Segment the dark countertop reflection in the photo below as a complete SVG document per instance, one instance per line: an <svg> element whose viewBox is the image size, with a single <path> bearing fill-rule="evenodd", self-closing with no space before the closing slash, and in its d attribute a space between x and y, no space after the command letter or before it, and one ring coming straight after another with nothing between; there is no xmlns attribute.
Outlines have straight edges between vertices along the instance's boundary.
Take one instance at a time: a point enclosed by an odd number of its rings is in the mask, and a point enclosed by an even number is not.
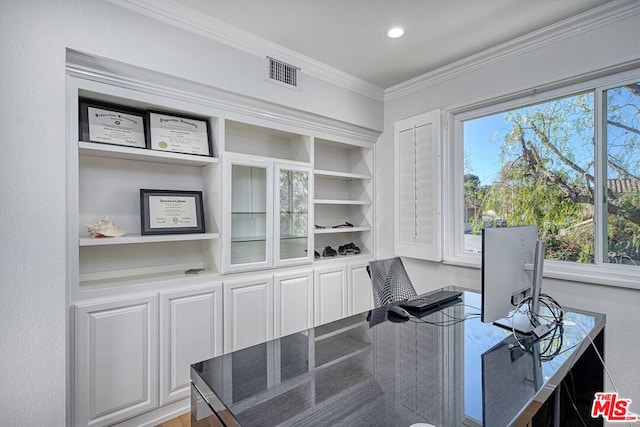
<svg viewBox="0 0 640 427"><path fill-rule="evenodd" d="M218 357L192 365L192 381L215 412L228 408L242 426L408 426L420 422L443 426L507 425L534 401L545 401L579 356L590 344L587 334L594 338L604 327L604 315L571 310L565 311L564 326L534 343L523 340L524 350L515 344L511 331L479 321L480 297L478 293L464 290L462 299L455 304L422 317L403 322L387 320L384 310L375 310Z"/></svg>

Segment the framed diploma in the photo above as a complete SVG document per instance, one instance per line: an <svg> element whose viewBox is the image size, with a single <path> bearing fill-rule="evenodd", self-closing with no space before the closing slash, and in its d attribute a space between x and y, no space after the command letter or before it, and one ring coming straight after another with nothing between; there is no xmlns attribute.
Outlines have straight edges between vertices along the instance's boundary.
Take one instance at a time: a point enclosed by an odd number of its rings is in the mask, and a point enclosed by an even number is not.
<svg viewBox="0 0 640 427"><path fill-rule="evenodd" d="M192 117L188 117L171 115L155 112L148 112L147 119L149 148L154 150L167 151L196 155L209 156L213 156L212 149L210 126L209 121Z"/></svg>
<svg viewBox="0 0 640 427"><path fill-rule="evenodd" d="M146 148L145 127L145 113L110 104L101 104L86 100L80 99L80 135L83 141L112 144L140 148Z"/></svg>
<svg viewBox="0 0 640 427"><path fill-rule="evenodd" d="M203 207L202 191L183 191L140 189L141 235L204 233L205 229Z"/></svg>

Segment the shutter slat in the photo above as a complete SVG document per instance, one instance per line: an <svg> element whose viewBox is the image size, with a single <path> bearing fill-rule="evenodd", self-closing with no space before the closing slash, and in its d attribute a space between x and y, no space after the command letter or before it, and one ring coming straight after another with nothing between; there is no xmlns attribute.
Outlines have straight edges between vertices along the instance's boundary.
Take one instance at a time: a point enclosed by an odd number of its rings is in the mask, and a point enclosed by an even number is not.
<svg viewBox="0 0 640 427"><path fill-rule="evenodd" d="M439 110L410 119L404 120L395 124L396 158L397 173L396 178L396 249L397 255L436 260L441 260L440 250L439 209L440 197L438 169L440 115ZM416 245L424 245L423 250L416 249Z"/></svg>

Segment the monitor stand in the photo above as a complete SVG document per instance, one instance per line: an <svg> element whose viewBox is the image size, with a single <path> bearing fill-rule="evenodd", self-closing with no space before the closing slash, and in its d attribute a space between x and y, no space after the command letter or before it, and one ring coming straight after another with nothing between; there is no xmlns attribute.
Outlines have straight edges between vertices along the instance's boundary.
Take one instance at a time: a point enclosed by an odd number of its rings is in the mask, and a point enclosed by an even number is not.
<svg viewBox="0 0 640 427"><path fill-rule="evenodd" d="M539 322L539 302L543 273L543 268L545 252L545 242L538 240L536 244L534 260L533 276L531 292L531 312L536 320L532 322L528 311L513 311L509 317L497 320L493 324L522 334L529 335L534 334L539 338L550 332L553 327L553 323L545 322L543 323Z"/></svg>
<svg viewBox="0 0 640 427"><path fill-rule="evenodd" d="M527 312L518 311L514 313L509 317L497 320L493 324L518 333L526 335L530 335L534 333L535 326L531 323L531 321Z"/></svg>

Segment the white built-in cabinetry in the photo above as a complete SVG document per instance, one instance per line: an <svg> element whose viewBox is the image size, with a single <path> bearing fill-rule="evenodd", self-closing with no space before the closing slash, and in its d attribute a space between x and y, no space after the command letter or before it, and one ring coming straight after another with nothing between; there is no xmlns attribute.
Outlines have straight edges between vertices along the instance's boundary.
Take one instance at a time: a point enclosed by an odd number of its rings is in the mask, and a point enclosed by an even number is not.
<svg viewBox="0 0 640 427"><path fill-rule="evenodd" d="M361 261L359 262L349 263L347 267L347 273L348 289L349 315L360 313L370 310L374 307L371 281L367 271L368 261Z"/></svg>
<svg viewBox="0 0 640 427"><path fill-rule="evenodd" d="M314 300L315 326L317 326L338 320L345 317L372 309L373 305L372 289L370 279L366 270L367 262L362 261L341 265L328 265L314 269Z"/></svg>
<svg viewBox="0 0 640 427"><path fill-rule="evenodd" d="M263 342L273 338L274 311L273 306L273 279L271 275L263 275L246 279L224 281L224 325L224 344L226 352L233 351Z"/></svg>
<svg viewBox="0 0 640 427"><path fill-rule="evenodd" d="M160 406L171 402L188 397L190 392L190 365L223 353L223 331L221 326L223 319L223 295L221 283L207 285L163 292L159 294L159 328L160 370L159 386Z"/></svg>
<svg viewBox="0 0 640 427"><path fill-rule="evenodd" d="M227 153L224 160L223 175L230 191L223 192L223 228L232 232L224 234L224 247L230 249L223 251L223 272L227 273L312 263L313 259L312 219L314 215L311 211L313 189L311 162L295 162L291 160L280 160L253 155L233 153ZM275 144L274 140L280 140L283 145L290 145L291 136L283 132L265 131L261 133L253 130L253 134L268 135L271 144ZM308 138L298 136L296 139L300 145L309 145ZM239 137L227 128L227 139L235 140ZM260 144L261 140L255 137L251 140L251 144Z"/></svg>
<svg viewBox="0 0 640 427"><path fill-rule="evenodd" d="M281 337L308 329L313 327L313 273L311 269L307 269L299 271L291 271L274 274L274 308L275 314L274 331L276 337Z"/></svg>
<svg viewBox="0 0 640 427"><path fill-rule="evenodd" d="M348 314L348 286L346 270L346 265L340 265L338 266L327 266L315 269L314 274L315 316L315 326L331 322L347 316Z"/></svg>
<svg viewBox="0 0 640 427"><path fill-rule="evenodd" d="M75 376L75 425L106 425L141 413L156 408L158 403L158 298L156 294L133 297L126 297L102 302L78 303L75 310Z"/></svg>
<svg viewBox="0 0 640 427"><path fill-rule="evenodd" d="M96 68L93 59L90 65L71 67L67 80L67 123L68 137L67 170L67 268L70 321L69 346L71 377L69 393L73 425L150 424L161 419L167 407L173 411L189 408L189 364L310 328L372 308L370 280L364 268L375 253L374 222L374 145L378 132L255 100L220 92L225 101L218 102L215 90L172 79L166 86L145 83L144 72L136 69L136 79L119 78L112 63L108 71ZM78 120L81 98L140 111L156 111L192 117L208 122L212 143L211 157L84 141ZM142 235L140 223L140 189L202 191L206 232L189 234ZM85 226L106 215L127 233L122 237L91 239ZM321 256L326 246L336 249L350 243L361 251L332 257ZM188 269L204 269L199 275L184 274ZM148 71L150 82L157 76Z"/></svg>
<svg viewBox="0 0 640 427"><path fill-rule="evenodd" d="M201 278L193 278L184 283L173 283L173 290L137 295L79 301L74 305L75 343L74 361L75 369L75 420L78 425L105 425L134 416L189 396L190 373L189 368L191 364L223 353L222 306L222 283L191 284L201 282Z"/></svg>
<svg viewBox="0 0 640 427"><path fill-rule="evenodd" d="M314 147L314 203L315 247L321 255L325 246L330 246L337 251L342 244L354 243L364 254L371 254L374 246L372 229L373 219L373 149L371 145L352 141L340 142L316 137ZM343 227L347 223L354 227Z"/></svg>
<svg viewBox="0 0 640 427"><path fill-rule="evenodd" d="M218 273L219 233L219 159L215 156L208 157L81 141L78 122L79 97L137 108L168 110L166 99L121 88L69 78L68 89L70 147L68 171L69 241L71 256L75 261L69 265L70 272L77 282L70 290L74 293L83 290L143 283L183 273L190 268L202 268L212 273ZM141 235L140 189L153 189L203 191L206 233L188 234ZM126 236L97 239L89 237L85 225L100 219L106 213L117 226L125 228ZM174 112L205 117L211 125L216 154L220 120L186 103L171 103Z"/></svg>

